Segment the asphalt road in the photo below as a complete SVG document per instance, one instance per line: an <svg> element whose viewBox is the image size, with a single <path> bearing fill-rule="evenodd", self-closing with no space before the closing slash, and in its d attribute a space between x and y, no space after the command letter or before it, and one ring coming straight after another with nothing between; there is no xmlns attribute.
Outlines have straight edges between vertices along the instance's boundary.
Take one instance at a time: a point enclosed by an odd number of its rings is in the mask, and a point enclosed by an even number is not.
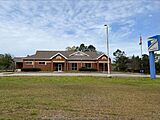
<svg viewBox="0 0 160 120"><path fill-rule="evenodd" d="M68 73L60 72L62 73L56 72L11 72L13 73L7 72L2 72L4 73L0 73L0 77L11 76L93 76L108 77L150 77L150 75L147 75L135 73L113 73L109 75L106 73ZM160 75L155 76L158 78L160 78Z"/></svg>

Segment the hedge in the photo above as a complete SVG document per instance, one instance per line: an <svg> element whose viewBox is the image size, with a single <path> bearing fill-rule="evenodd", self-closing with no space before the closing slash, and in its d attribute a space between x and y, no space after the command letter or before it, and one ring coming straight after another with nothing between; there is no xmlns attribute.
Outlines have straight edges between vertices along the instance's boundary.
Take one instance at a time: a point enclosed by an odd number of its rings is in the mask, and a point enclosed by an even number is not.
<svg viewBox="0 0 160 120"><path fill-rule="evenodd" d="M37 72L42 70L39 68L22 68L21 71L26 72L31 72L32 71L33 72Z"/></svg>
<svg viewBox="0 0 160 120"><path fill-rule="evenodd" d="M80 71L97 71L97 69L93 68L89 68L83 67L78 70Z"/></svg>

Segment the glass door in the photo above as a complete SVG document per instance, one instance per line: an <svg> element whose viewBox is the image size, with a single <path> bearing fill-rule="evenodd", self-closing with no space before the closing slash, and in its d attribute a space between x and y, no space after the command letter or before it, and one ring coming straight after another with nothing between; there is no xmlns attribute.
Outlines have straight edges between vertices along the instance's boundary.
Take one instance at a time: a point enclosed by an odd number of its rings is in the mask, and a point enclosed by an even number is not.
<svg viewBox="0 0 160 120"><path fill-rule="evenodd" d="M62 72L62 64L58 64L58 72Z"/></svg>

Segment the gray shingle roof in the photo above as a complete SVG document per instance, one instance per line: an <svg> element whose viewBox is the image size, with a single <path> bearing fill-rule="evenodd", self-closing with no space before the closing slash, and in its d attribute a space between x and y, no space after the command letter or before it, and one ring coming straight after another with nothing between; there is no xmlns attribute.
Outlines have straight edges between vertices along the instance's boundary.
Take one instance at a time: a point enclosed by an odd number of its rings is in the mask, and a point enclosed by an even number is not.
<svg viewBox="0 0 160 120"><path fill-rule="evenodd" d="M14 57L13 61L14 60L16 62L23 62L23 58L25 57Z"/></svg>
<svg viewBox="0 0 160 120"><path fill-rule="evenodd" d="M50 59L57 54L59 54L63 55L66 59L71 60L95 60L104 53L90 52L82 52L66 51L37 51L36 54L29 56L28 56L23 59Z"/></svg>

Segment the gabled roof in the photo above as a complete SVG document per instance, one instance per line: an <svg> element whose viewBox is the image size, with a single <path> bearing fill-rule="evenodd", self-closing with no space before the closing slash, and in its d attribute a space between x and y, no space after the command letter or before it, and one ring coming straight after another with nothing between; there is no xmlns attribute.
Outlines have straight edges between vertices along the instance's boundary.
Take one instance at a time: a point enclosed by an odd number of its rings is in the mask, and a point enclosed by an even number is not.
<svg viewBox="0 0 160 120"><path fill-rule="evenodd" d="M72 53L74 52L66 51L38 51L40 50L36 51L36 54L29 56L28 56L23 59L53 59L51 58L55 57L56 53L57 54L63 55L65 58L69 58L67 57Z"/></svg>
<svg viewBox="0 0 160 120"><path fill-rule="evenodd" d="M36 51L36 54L29 56L28 56L23 59L43 59L48 60L52 59L58 55L60 55L66 59L69 60L97 60L98 57L104 55L103 53L91 52L83 52L77 51L79 52L69 51Z"/></svg>
<svg viewBox="0 0 160 120"><path fill-rule="evenodd" d="M105 54L101 54L97 59L97 60L103 56L105 55L107 57Z"/></svg>
<svg viewBox="0 0 160 120"><path fill-rule="evenodd" d="M15 57L12 59L16 62L23 62L23 58L25 57Z"/></svg>
<svg viewBox="0 0 160 120"><path fill-rule="evenodd" d="M65 58L66 59L68 58L59 52L57 53L50 58L51 59L52 59L58 55L59 55Z"/></svg>
<svg viewBox="0 0 160 120"><path fill-rule="evenodd" d="M89 55L81 51L77 51L73 53L68 56L89 56Z"/></svg>

